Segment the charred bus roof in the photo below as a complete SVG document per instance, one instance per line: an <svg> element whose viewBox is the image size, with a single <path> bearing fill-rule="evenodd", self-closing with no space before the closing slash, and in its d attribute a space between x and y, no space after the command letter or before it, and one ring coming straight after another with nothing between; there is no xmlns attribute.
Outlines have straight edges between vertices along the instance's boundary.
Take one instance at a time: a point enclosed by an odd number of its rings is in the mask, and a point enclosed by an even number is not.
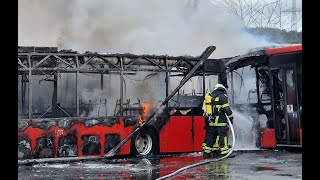
<svg viewBox="0 0 320 180"><path fill-rule="evenodd" d="M273 48L267 49L265 50L265 54L269 55L270 57L270 55L279 54L294 52L298 52L302 51L302 45L296 45L294 46L290 46L277 48Z"/></svg>
<svg viewBox="0 0 320 180"><path fill-rule="evenodd" d="M140 55L128 53L106 53L88 52L82 53L72 50L60 50L56 47L47 47L25 46L18 46L18 73L23 74L28 71L28 57L33 65L31 69L33 74L43 74L44 71L48 72L49 71L55 72L57 71L65 73L74 73L78 70L75 63L77 60L80 67L81 65L80 72L84 71L87 73L102 73L107 74L109 70L120 71L120 58L124 59L123 60L124 71L128 71L132 70L135 71L145 71L147 70L161 72L181 72L180 76L183 76L200 60L203 55L197 56L191 56L187 55L183 56L154 55L142 54ZM216 75L224 73L226 69L225 62L223 59L206 59L205 64L196 71L192 76L201 76L205 70L206 75L214 74ZM140 66L142 65L158 67L158 69L141 67ZM105 65L103 69L99 66L99 68L95 67L96 65ZM88 70L84 65L90 65ZM131 67L136 65L136 67L132 68Z"/></svg>
<svg viewBox="0 0 320 180"><path fill-rule="evenodd" d="M237 56L235 57L230 59L226 64L227 67L229 72L234 70L245 66L252 65L253 67L258 66L260 66L267 63L268 56L269 57L275 55L283 54L288 53L292 53L301 52L302 50L302 45L294 45L292 46L281 47L271 48L267 48L255 51L250 52L243 55Z"/></svg>

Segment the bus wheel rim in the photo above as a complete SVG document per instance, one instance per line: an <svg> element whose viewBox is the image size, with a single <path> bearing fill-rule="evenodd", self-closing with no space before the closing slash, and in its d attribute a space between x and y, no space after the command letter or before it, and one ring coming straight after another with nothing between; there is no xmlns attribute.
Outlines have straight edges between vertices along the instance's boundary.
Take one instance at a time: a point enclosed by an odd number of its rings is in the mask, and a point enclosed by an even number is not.
<svg viewBox="0 0 320 180"><path fill-rule="evenodd" d="M148 155L150 152L152 148L152 139L150 135L151 134L145 133L141 133L136 137L135 142L135 146L138 153L142 155Z"/></svg>

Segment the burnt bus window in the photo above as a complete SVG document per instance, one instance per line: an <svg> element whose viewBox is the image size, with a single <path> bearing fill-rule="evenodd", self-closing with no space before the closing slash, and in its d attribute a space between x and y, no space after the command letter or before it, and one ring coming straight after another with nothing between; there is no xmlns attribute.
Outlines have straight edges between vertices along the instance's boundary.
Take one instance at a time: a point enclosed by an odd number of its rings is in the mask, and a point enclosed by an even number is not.
<svg viewBox="0 0 320 180"><path fill-rule="evenodd" d="M268 69L265 67L258 69L259 81L259 98L262 103L271 103L271 95L269 75ZM271 108L271 106L270 106L268 110L272 109Z"/></svg>
<svg viewBox="0 0 320 180"><path fill-rule="evenodd" d="M24 139L18 142L18 159L30 159L32 154L31 149L31 142L29 140L25 139Z"/></svg>
<svg viewBox="0 0 320 180"><path fill-rule="evenodd" d="M257 98L256 79L256 74L255 69L250 67L251 66L245 66L247 67L240 68L234 71L233 72L233 77L234 95L229 97L230 98L234 97L234 103L237 104L241 104L256 103L258 102ZM227 78L230 79L230 78L231 77Z"/></svg>
<svg viewBox="0 0 320 180"><path fill-rule="evenodd" d="M277 138L280 139L285 139L286 137L286 133L285 118L284 113L285 109L284 109L285 104L284 99L283 82L283 78L282 77L283 73L283 69L280 69L277 74L277 78L275 83L277 83L278 91L275 90L275 93L279 92L278 99L279 104L277 104L277 110L278 110L276 114L280 120L276 121L276 128L278 129L277 134Z"/></svg>
<svg viewBox="0 0 320 180"><path fill-rule="evenodd" d="M53 142L54 142L54 138L52 137L42 137L44 138L39 138L37 141L37 143L34 154L34 158L53 158L54 156L55 148Z"/></svg>
<svg viewBox="0 0 320 180"><path fill-rule="evenodd" d="M108 152L118 144L119 144L121 140L120 138L120 134L106 134L105 136L104 151L106 153ZM116 151L119 152L119 151L120 150Z"/></svg>
<svg viewBox="0 0 320 180"><path fill-rule="evenodd" d="M218 82L218 76L216 75L210 75L208 76L205 77L205 82L206 88L205 86L206 92L209 91L207 92L212 92L214 88L215 84L219 83Z"/></svg>
<svg viewBox="0 0 320 180"><path fill-rule="evenodd" d="M190 78L174 96L169 102L169 106L172 107L182 107L187 108L196 107L198 106L202 103L203 99L203 76L196 76L191 78ZM218 75L209 75L205 77L205 92L212 92L214 87L218 82ZM182 76L171 76L170 79L169 93L170 93L178 86L180 82L183 78ZM174 72L170 74L174 75Z"/></svg>
<svg viewBox="0 0 320 180"><path fill-rule="evenodd" d="M78 152L77 141L77 139L75 135L70 135L60 138L59 142L58 155L60 157L66 157L77 156Z"/></svg>
<svg viewBox="0 0 320 180"><path fill-rule="evenodd" d="M49 78L45 76L32 75L32 106L33 114L34 116L43 117L47 115L47 117L54 117L54 113L56 113L57 109L56 107L52 107L54 90L54 78L53 76ZM49 113L45 114L45 112L49 109Z"/></svg>
<svg viewBox="0 0 320 180"><path fill-rule="evenodd" d="M300 128L302 128L302 70L301 66L302 65L298 66L297 71L297 78L299 79L297 79L298 93L297 91L298 95L299 111L300 117Z"/></svg>
<svg viewBox="0 0 320 180"><path fill-rule="evenodd" d="M297 103L297 95L295 89L296 84L294 80L296 79L294 75L294 74L293 70L287 70L286 73L286 93L287 105L286 110L287 110L289 134L290 139L294 141L299 142L299 128L300 130L299 123L299 119L298 115L299 107Z"/></svg>
<svg viewBox="0 0 320 180"><path fill-rule="evenodd" d="M28 98L28 76L26 75L18 75L18 118L20 119L24 119L28 118L29 101L28 100L29 96Z"/></svg>
<svg viewBox="0 0 320 180"><path fill-rule="evenodd" d="M259 96L260 103L258 108L259 118L259 122L260 128L264 128L268 127L268 124L271 125L272 119L272 115L271 96L271 87L273 86L270 86L270 75L268 69L268 67L264 66L258 68L258 76L259 82L258 80ZM268 122L269 120L269 124Z"/></svg>
<svg viewBox="0 0 320 180"><path fill-rule="evenodd" d="M44 75L32 75L31 79L32 95L32 116L35 117L53 117L52 114L53 114L52 110L53 96L54 89L53 82L54 80L52 76L51 77ZM18 78L19 82L18 95L18 117L21 118L28 118L29 104L29 99L28 101L29 95L29 87L30 77L26 75L20 75Z"/></svg>
<svg viewBox="0 0 320 180"><path fill-rule="evenodd" d="M82 136L82 151L83 155L97 155L101 153L101 147L100 140L99 136L91 135L86 135Z"/></svg>
<svg viewBox="0 0 320 180"><path fill-rule="evenodd" d="M108 115L113 115L112 111L116 101L116 97L119 97L117 92L121 92L117 89L121 86L117 83L111 80L111 76L115 80L119 80L119 76L114 75L94 74L80 73L79 76L80 81L78 87L81 91L79 93L79 113L81 117L104 117ZM111 93L114 93L114 97L112 97ZM75 104L74 102L72 106L76 107ZM65 83L64 86L68 86ZM110 86L111 83L114 86Z"/></svg>
<svg viewBox="0 0 320 180"><path fill-rule="evenodd" d="M150 109L152 109L158 107L166 96L166 85L165 81L166 75L164 72L146 72L138 71L133 74L124 74L123 79L123 94L124 110L123 115L126 116L141 114L138 110L133 110L137 107L145 103L149 105L150 103ZM117 107L113 109L115 112L116 116L120 110L120 100ZM144 68L148 69L153 68L157 68L144 65L138 67L140 68ZM118 93L120 98L120 88L117 93ZM150 110L149 110L146 115L150 114Z"/></svg>

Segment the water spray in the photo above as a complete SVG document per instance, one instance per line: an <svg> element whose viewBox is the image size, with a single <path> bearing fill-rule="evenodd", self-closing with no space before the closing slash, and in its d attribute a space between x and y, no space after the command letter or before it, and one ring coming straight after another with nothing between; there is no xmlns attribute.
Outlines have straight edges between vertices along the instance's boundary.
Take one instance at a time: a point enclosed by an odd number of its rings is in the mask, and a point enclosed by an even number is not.
<svg viewBox="0 0 320 180"><path fill-rule="evenodd" d="M210 163L212 163L223 160L224 159L231 155L231 154L233 151L235 144L236 139L235 138L235 134L233 126L229 118L227 118L229 126L229 127L231 130L232 137L233 141L232 146L228 154L227 155L220 158L209 160L210 159L206 159L201 162L197 163L181 168L174 172L162 177L156 179L156 180L160 180L170 178L182 172L190 169L196 167Z"/></svg>

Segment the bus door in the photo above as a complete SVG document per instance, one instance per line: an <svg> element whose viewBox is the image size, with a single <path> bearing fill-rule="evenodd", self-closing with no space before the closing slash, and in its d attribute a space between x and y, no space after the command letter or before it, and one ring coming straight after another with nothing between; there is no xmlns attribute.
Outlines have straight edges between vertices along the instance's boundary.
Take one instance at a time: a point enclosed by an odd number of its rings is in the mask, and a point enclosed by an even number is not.
<svg viewBox="0 0 320 180"><path fill-rule="evenodd" d="M275 130L276 134L276 138L277 146L283 146L290 145L288 146L300 145L300 121L298 97L297 80L296 69L294 65L289 66L287 65L280 67L275 67L270 69L271 79L272 95L273 99L272 105L274 125Z"/></svg>

